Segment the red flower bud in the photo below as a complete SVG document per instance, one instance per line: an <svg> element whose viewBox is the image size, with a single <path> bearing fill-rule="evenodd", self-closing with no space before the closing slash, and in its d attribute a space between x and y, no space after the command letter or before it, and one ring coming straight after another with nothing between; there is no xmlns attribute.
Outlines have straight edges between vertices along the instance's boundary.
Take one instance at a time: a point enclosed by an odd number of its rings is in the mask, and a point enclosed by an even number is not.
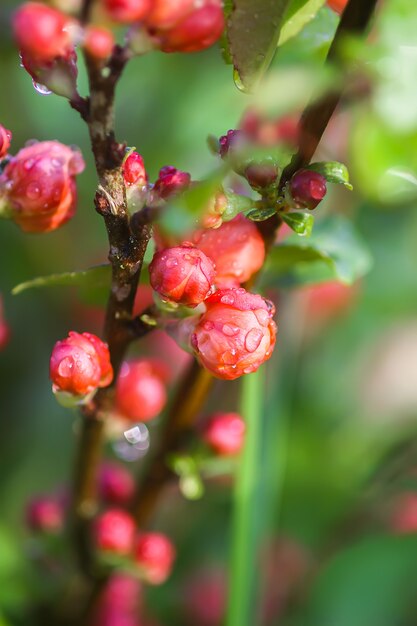
<svg viewBox="0 0 417 626"><path fill-rule="evenodd" d="M7 166L0 178L0 188L10 208L10 216L25 232L47 232L58 228L70 219L75 213L77 196L76 192L75 175L81 173L84 168L84 162L80 152L74 150L56 141L48 141L35 143L20 150Z"/></svg>
<svg viewBox="0 0 417 626"><path fill-rule="evenodd" d="M327 0L327 5L333 10L339 14L343 12L346 7L348 0Z"/></svg>
<svg viewBox="0 0 417 626"><path fill-rule="evenodd" d="M213 45L220 37L224 28L224 20L222 4L221 0L202 0L197 3L193 0L179 0L175 2L171 0L155 0L151 12L146 21L150 33L158 39L160 48L165 52L189 52L200 51Z"/></svg>
<svg viewBox="0 0 417 626"><path fill-rule="evenodd" d="M134 549L134 559L136 563L142 571L148 583L157 585L163 583L170 575L175 558L175 549L171 541L164 534L153 532L148 533L142 533L138 535Z"/></svg>
<svg viewBox="0 0 417 626"><path fill-rule="evenodd" d="M134 492L134 479L128 470L122 465L115 463L106 463L101 467L99 479L99 486L100 494L103 500L108 503L122 505L128 503Z"/></svg>
<svg viewBox="0 0 417 626"><path fill-rule="evenodd" d="M307 208L311 210L315 208L325 196L327 191L326 180L324 176L314 171L306 169L302 169L295 173L290 182L290 192L293 199L299 206Z"/></svg>
<svg viewBox="0 0 417 626"><path fill-rule="evenodd" d="M268 187L276 182L278 175L278 170L277 166L271 163L252 163L245 169L245 176L251 186L255 188L255 189Z"/></svg>
<svg viewBox="0 0 417 626"><path fill-rule="evenodd" d="M219 153L222 158L226 157L230 149L234 147L242 144L245 140L244 135L242 131L238 129L236 130L233 129L228 131L226 135L221 136L219 139Z"/></svg>
<svg viewBox="0 0 417 626"><path fill-rule="evenodd" d="M145 169L143 157L137 152L132 152L125 161L123 165L123 174L125 183L127 186L136 185L146 185L148 181L148 177Z"/></svg>
<svg viewBox="0 0 417 626"><path fill-rule="evenodd" d="M265 257L265 244L255 224L243 216L238 214L233 220L223 223L219 228L197 231L194 237L194 242L198 248L214 261L216 269L216 284L224 286L229 285L237 285L246 281L262 267Z"/></svg>
<svg viewBox="0 0 417 626"><path fill-rule="evenodd" d="M73 47L71 28L72 22L69 18L59 11L40 3L34 2L26 2L15 13L13 19L13 29L19 48L24 56L30 58L31 63L41 65L49 62L58 57L67 57Z"/></svg>
<svg viewBox="0 0 417 626"><path fill-rule="evenodd" d="M84 40L84 47L90 56L99 61L103 61L107 59L111 56L115 42L114 34L106 28L91 26L86 28Z"/></svg>
<svg viewBox="0 0 417 626"><path fill-rule="evenodd" d="M159 176L153 189L164 199L183 191L190 185L191 177L189 173L177 169L171 166L166 166L160 169Z"/></svg>
<svg viewBox="0 0 417 626"><path fill-rule="evenodd" d="M152 0L103 0L104 7L113 21L121 23L130 23L142 20L147 16L152 6Z"/></svg>
<svg viewBox="0 0 417 626"><path fill-rule="evenodd" d="M111 577L99 599L93 618L91 626L138 626L138 621L137 617L141 608L142 601L141 584L139 580L125 573L117 573Z"/></svg>
<svg viewBox="0 0 417 626"><path fill-rule="evenodd" d="M62 530L64 523L64 512L61 503L57 500L51 497L40 497L33 500L29 505L27 511L27 522L30 529L34 531L50 533L58 533Z"/></svg>
<svg viewBox="0 0 417 626"><path fill-rule="evenodd" d="M50 361L50 377L53 383L54 392L62 391L77 396L85 396L99 387L105 387L111 383L113 376L113 372L107 345L94 335L87 333L80 334L71 330L67 339L57 342L53 349Z"/></svg>
<svg viewBox="0 0 417 626"><path fill-rule="evenodd" d="M0 124L0 159L3 159L7 154L10 147L12 137L12 133Z"/></svg>
<svg viewBox="0 0 417 626"><path fill-rule="evenodd" d="M234 455L239 453L243 446L246 426L244 421L241 416L236 413L216 413L211 418L204 430L203 437L207 444L219 455Z"/></svg>
<svg viewBox="0 0 417 626"><path fill-rule="evenodd" d="M150 420L157 416L163 408L166 402L166 391L160 375L160 370L155 362L148 360L127 361L123 364L117 381L115 407L117 412L124 418L133 422L145 422Z"/></svg>
<svg viewBox="0 0 417 626"><path fill-rule="evenodd" d="M213 262L200 250L189 245L184 245L176 247L163 249L155 254L149 267L150 281L153 288L164 298L168 300L190 306L196 306L209 296L212 290L215 274Z"/></svg>
<svg viewBox="0 0 417 626"><path fill-rule="evenodd" d="M218 378L231 380L252 372L256 371L263 362L270 358L275 343L276 333L276 326L272 318L274 313L274 307L260 296L247 292L242 288L219 289L206 301L207 311L201 317L191 338L191 343L202 365Z"/></svg>
<svg viewBox="0 0 417 626"><path fill-rule="evenodd" d="M135 532L135 523L133 519L129 514L122 510L116 509L110 509L98 517L95 522L94 529L94 537L97 548L102 551L114 553L120 555L126 555L130 553L133 547Z"/></svg>

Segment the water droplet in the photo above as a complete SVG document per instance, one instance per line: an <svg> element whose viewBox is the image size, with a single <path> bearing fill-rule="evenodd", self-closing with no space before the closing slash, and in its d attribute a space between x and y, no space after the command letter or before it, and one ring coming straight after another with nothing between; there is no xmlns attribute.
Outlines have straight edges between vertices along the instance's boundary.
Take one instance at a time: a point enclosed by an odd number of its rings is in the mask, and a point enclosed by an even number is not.
<svg viewBox="0 0 417 626"><path fill-rule="evenodd" d="M177 266L178 264L178 260L174 258L168 258L166 262L166 267L169 269L171 269Z"/></svg>
<svg viewBox="0 0 417 626"><path fill-rule="evenodd" d="M139 423L124 432L123 437L113 445L114 450L117 456L122 459L129 462L133 462L146 455L150 445L150 438L148 429L144 423Z"/></svg>
<svg viewBox="0 0 417 626"><path fill-rule="evenodd" d="M67 378L71 376L74 365L73 359L71 357L67 357L62 360L59 364L57 370L59 375L63 378Z"/></svg>
<svg viewBox="0 0 417 626"><path fill-rule="evenodd" d="M232 350L224 352L221 357L221 361L226 365L234 365L236 362L236 350L232 349Z"/></svg>
<svg viewBox="0 0 417 626"><path fill-rule="evenodd" d="M45 86L40 83L37 83L34 79L33 82L33 86L38 93L42 95L47 96L52 94L52 91Z"/></svg>
<svg viewBox="0 0 417 626"><path fill-rule="evenodd" d="M204 330L211 331L209 330L213 330L214 326L214 323L210 321L205 321L203 325Z"/></svg>
<svg viewBox="0 0 417 626"><path fill-rule="evenodd" d="M51 165L55 168L60 168L61 166L61 160L57 158L52 158L51 163Z"/></svg>
<svg viewBox="0 0 417 626"><path fill-rule="evenodd" d="M24 164L23 166L26 171L29 171L33 166L35 162L35 160L33 159L28 159Z"/></svg>
<svg viewBox="0 0 417 626"><path fill-rule="evenodd" d="M236 86L239 90L245 92L247 91L245 86L242 81L238 71L237 69L234 69L233 74L233 79Z"/></svg>
<svg viewBox="0 0 417 626"><path fill-rule="evenodd" d="M37 183L33 182L27 186L26 191L26 195L28 199L34 200L40 197L42 190L40 186Z"/></svg>
<svg viewBox="0 0 417 626"><path fill-rule="evenodd" d="M222 332L227 336L231 337L237 335L239 332L239 327L227 323L225 324L224 324L222 328Z"/></svg>
<svg viewBox="0 0 417 626"><path fill-rule="evenodd" d="M261 309L254 311L254 313L260 325L264 326L268 326L269 322L269 316L270 318L268 311L264 310L265 309Z"/></svg>
<svg viewBox="0 0 417 626"><path fill-rule="evenodd" d="M245 340L245 347L247 351L251 353L255 351L259 346L262 340L263 334L261 330L254 328L247 333Z"/></svg>
<svg viewBox="0 0 417 626"><path fill-rule="evenodd" d="M233 305L235 301L235 298L233 294L226 294L221 297L220 302L223 304L229 305Z"/></svg>

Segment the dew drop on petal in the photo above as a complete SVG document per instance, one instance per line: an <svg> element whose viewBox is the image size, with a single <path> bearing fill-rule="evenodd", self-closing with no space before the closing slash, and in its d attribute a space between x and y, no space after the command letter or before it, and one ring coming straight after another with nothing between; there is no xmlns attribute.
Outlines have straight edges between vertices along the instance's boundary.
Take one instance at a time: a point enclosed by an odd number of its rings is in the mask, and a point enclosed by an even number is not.
<svg viewBox="0 0 417 626"><path fill-rule="evenodd" d="M233 294L226 294L221 297L220 302L223 304L229 305L233 305L235 301L235 298Z"/></svg>
<svg viewBox="0 0 417 626"><path fill-rule="evenodd" d="M173 258L169 258L166 262L166 267L169 269L171 269L177 266L178 264L178 263L177 259Z"/></svg>
<svg viewBox="0 0 417 626"><path fill-rule="evenodd" d="M237 335L239 332L239 327L233 325L228 323L225 323L222 328L222 332L227 336L231 337Z"/></svg>
<svg viewBox="0 0 417 626"><path fill-rule="evenodd" d="M28 199L34 200L40 197L41 193L41 188L37 183L33 182L27 186L26 191L26 195Z"/></svg>
<svg viewBox="0 0 417 626"><path fill-rule="evenodd" d="M44 85L33 80L33 86L37 92L41 95L47 96L52 94L52 92L49 88Z"/></svg>
<svg viewBox="0 0 417 626"><path fill-rule="evenodd" d="M57 370L59 375L63 378L67 378L71 376L74 365L73 359L70 357L65 357L59 364Z"/></svg>
<svg viewBox="0 0 417 626"><path fill-rule="evenodd" d="M263 338L263 334L261 330L253 328L249 331L246 336L245 341L245 347L247 351L251 353L255 351L259 346Z"/></svg>
<svg viewBox="0 0 417 626"><path fill-rule="evenodd" d="M209 330L213 330L214 326L214 323L210 321L205 321L203 325L204 330L211 331Z"/></svg>

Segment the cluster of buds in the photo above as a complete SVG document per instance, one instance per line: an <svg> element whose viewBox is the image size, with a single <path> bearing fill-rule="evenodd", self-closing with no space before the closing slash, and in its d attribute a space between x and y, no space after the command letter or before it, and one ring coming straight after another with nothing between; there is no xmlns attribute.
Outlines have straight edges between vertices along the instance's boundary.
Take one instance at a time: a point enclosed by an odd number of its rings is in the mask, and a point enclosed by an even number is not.
<svg viewBox="0 0 417 626"><path fill-rule="evenodd" d="M55 141L45 141L43 142L32 142L9 159L0 177L0 204L2 216L11 218L23 231L37 233L55 230L67 222L74 214L76 209L77 193L75 177L84 170L84 161L79 151Z"/></svg>
<svg viewBox="0 0 417 626"><path fill-rule="evenodd" d="M175 549L171 541L166 535L156 532L137 532L134 519L128 513L121 509L114 508L106 511L97 517L94 527L94 538L96 547L101 554L128 558L132 563L142 579L152 585L163 584L170 574L175 560Z"/></svg>

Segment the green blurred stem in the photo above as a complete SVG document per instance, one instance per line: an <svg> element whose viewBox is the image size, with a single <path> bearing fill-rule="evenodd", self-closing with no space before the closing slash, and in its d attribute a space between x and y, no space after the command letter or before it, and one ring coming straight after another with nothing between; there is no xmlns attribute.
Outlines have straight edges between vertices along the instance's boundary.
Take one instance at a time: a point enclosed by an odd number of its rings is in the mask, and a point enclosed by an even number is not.
<svg viewBox="0 0 417 626"><path fill-rule="evenodd" d="M234 499L234 511L231 532L231 546L227 622L227 626L252 626L256 623L256 592L259 575L257 559L259 538L258 527L259 518L262 513L257 504L259 494L264 406L265 382L265 368L261 368L255 373L244 377L242 382L241 405L240 410L246 422L247 429L244 449L240 465L236 475Z"/></svg>

